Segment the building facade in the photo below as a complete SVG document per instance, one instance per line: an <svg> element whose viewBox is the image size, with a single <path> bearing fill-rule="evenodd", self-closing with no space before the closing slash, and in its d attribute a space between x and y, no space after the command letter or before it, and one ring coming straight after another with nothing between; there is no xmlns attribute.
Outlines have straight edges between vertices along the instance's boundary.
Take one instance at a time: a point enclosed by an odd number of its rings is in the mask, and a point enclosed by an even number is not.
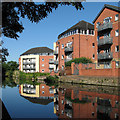
<svg viewBox="0 0 120 120"><path fill-rule="evenodd" d="M99 69L100 68L110 68L111 66L111 61L115 60L116 61L116 65L119 66L120 56L120 49L119 51L120 45L120 35L119 37L120 32L119 27L120 29L120 24L119 26L120 21L119 17L120 13L120 7L109 5L105 4L103 8L96 17L93 22L94 23L95 37L95 43L97 46L97 54L98 58L97 60Z"/></svg>
<svg viewBox="0 0 120 120"><path fill-rule="evenodd" d="M33 48L28 50L22 54L20 55L19 62L19 70L27 73L37 72L48 73L52 71L53 71L54 67L53 54L53 50L46 47L36 47L38 48Z"/></svg>
<svg viewBox="0 0 120 120"><path fill-rule="evenodd" d="M54 65L55 63L54 70L56 72L58 72L58 70L64 70L65 64L65 62L69 61L75 58L85 57L87 58L91 58L91 59L96 66L95 65L95 69L101 69L112 68L112 61L115 60L116 62L116 66L120 67L120 49L119 51L120 43L120 38L119 33L120 35L120 29L119 31L120 26L119 21L120 7L109 5L105 4L103 8L96 17L93 22L95 24L94 25L82 20L76 24L59 35L58 34L58 39L56 43L54 43L54 61L55 59Z"/></svg>
<svg viewBox="0 0 120 120"><path fill-rule="evenodd" d="M94 35L94 25L82 20L67 30L62 33L58 36L58 40L55 44L54 42L54 57L55 63L54 71L57 72L59 70L63 70L65 66L65 62L69 61L75 58L85 57L90 58L95 62L97 59L96 53L96 49Z"/></svg>

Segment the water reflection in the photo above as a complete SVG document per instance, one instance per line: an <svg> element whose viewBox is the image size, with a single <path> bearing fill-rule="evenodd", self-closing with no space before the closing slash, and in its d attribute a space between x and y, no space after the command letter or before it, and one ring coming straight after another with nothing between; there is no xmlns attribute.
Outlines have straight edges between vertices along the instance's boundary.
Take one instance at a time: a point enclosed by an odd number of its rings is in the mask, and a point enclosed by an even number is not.
<svg viewBox="0 0 120 120"><path fill-rule="evenodd" d="M42 104L42 105L46 105L53 101L54 99L54 86L51 86L51 87L43 83L39 85L37 85L23 84L19 86L19 92L21 96L33 103Z"/></svg>
<svg viewBox="0 0 120 120"><path fill-rule="evenodd" d="M120 105L119 98L120 100L119 91L120 93L119 88L115 87L104 87L100 86L80 85L61 85L61 84L56 88L53 86L51 86L51 87L43 83L39 85L37 85L23 84L19 86L19 92L21 96L33 103L35 103L39 104L46 105L53 101L54 101L54 114L56 114L60 119L63 118L82 118L80 119L87 118L95 118L99 120L107 120L116 119L116 120L120 119Z"/></svg>
<svg viewBox="0 0 120 120"><path fill-rule="evenodd" d="M54 103L55 111L56 115L60 117L58 118L82 118L80 119L87 118L95 118L99 120L102 120L119 119L120 109L120 104L119 100L120 96L113 94L109 94L102 92L101 93L95 92L94 88L93 91L89 91L89 86L86 87L88 87L87 90L84 91L84 89L76 88L70 89L72 88L65 88L65 87L57 89L57 92L54 97L55 97ZM104 92L104 89L103 90Z"/></svg>

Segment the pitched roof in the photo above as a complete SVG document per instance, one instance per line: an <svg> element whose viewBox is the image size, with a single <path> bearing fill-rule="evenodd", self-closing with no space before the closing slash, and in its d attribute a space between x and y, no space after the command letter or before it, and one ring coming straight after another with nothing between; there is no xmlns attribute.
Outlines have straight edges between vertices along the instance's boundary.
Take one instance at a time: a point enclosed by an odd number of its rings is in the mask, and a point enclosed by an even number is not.
<svg viewBox="0 0 120 120"><path fill-rule="evenodd" d="M37 48L32 48L28 50L19 56L31 54L44 53L53 53L53 50L47 47L35 47Z"/></svg>
<svg viewBox="0 0 120 120"><path fill-rule="evenodd" d="M61 34L62 35L66 33L71 30L74 30L79 28L80 29L87 30L88 29L92 29L93 30L94 29L94 25L83 20L79 22L68 29L60 34L59 36L58 34L58 40L60 36L61 38Z"/></svg>
<svg viewBox="0 0 120 120"><path fill-rule="evenodd" d="M102 12L105 8L107 8L115 11L120 12L120 7L111 5L105 4L101 11L100 11L96 17L93 21L93 24L95 22Z"/></svg>

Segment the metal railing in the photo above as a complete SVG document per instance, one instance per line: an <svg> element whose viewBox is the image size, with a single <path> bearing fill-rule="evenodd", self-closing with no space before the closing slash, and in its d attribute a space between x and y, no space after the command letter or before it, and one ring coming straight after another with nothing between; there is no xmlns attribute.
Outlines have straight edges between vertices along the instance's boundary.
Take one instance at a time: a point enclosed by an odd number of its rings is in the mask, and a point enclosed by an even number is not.
<svg viewBox="0 0 120 120"><path fill-rule="evenodd" d="M106 29L112 29L112 23L110 21L109 23L105 23L101 25L98 26L98 32Z"/></svg>
<svg viewBox="0 0 120 120"><path fill-rule="evenodd" d="M56 66L58 64L58 60L55 60L54 63Z"/></svg>
<svg viewBox="0 0 120 120"><path fill-rule="evenodd" d="M113 53L111 52L107 52L109 53L99 53L98 56L98 60L108 59L112 59L113 57Z"/></svg>
<svg viewBox="0 0 120 120"><path fill-rule="evenodd" d="M113 44L113 38L109 37L105 37L105 38L99 40L98 42L98 46L109 44Z"/></svg>
<svg viewBox="0 0 120 120"><path fill-rule="evenodd" d="M55 50L54 53L54 55L57 55L58 54L58 50Z"/></svg>
<svg viewBox="0 0 120 120"><path fill-rule="evenodd" d="M49 69L53 69L55 67L53 66L49 66Z"/></svg>
<svg viewBox="0 0 120 120"><path fill-rule="evenodd" d="M50 58L49 63L53 64L51 63L54 63L54 59L51 59Z"/></svg>
<svg viewBox="0 0 120 120"><path fill-rule="evenodd" d="M71 58L67 58L63 60L65 61L63 62L67 62L73 59Z"/></svg>
<svg viewBox="0 0 120 120"><path fill-rule="evenodd" d="M73 47L65 47L64 52L73 52Z"/></svg>

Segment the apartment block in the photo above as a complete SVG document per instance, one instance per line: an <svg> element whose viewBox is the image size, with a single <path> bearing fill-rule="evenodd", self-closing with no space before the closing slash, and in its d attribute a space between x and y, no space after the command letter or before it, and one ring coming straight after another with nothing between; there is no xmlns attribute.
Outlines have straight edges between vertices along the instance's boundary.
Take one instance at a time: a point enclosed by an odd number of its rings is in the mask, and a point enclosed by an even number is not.
<svg viewBox="0 0 120 120"><path fill-rule="evenodd" d="M85 21L82 20L76 24L59 35L58 34L58 39L56 43L54 43L54 61L55 59L54 65L55 63L54 71L57 72L59 70L63 70L65 66L65 62L69 61L75 58L85 57L90 58L91 58L93 62L96 62L97 60L97 54L96 50L97 48L97 44L95 44L94 33L94 25Z"/></svg>
<svg viewBox="0 0 120 120"><path fill-rule="evenodd" d="M45 47L35 47L37 48L33 48L28 50L22 54L20 55L19 62L19 70L27 73L38 72L44 73L48 73L52 71L53 71L54 67L53 54L53 50L49 48Z"/></svg>
<svg viewBox="0 0 120 120"><path fill-rule="evenodd" d="M119 27L120 29L120 24L119 26L120 21L119 17L120 13L120 7L109 5L105 4L103 8L96 17L93 22L94 23L95 37L95 42L97 49L97 56L98 68L110 68L111 66L111 61L115 60L116 62L116 66L119 66L120 56L120 49L119 51L120 45L120 35L119 37L120 32Z"/></svg>
<svg viewBox="0 0 120 120"><path fill-rule="evenodd" d="M101 11L100 11L96 17L93 22L95 24L94 25L83 20L79 22L60 34L59 36L58 34L58 39L56 43L54 43L54 61L55 59L54 65L55 63L54 71L57 72L59 71L57 70L64 70L65 64L65 62L69 61L75 58L85 57L87 58L91 58L91 59L95 65L96 69L112 68L112 61L116 61L116 65L118 69L120 66L120 38L119 33L120 35L120 29L119 31L120 26L119 22L120 7L105 4Z"/></svg>

